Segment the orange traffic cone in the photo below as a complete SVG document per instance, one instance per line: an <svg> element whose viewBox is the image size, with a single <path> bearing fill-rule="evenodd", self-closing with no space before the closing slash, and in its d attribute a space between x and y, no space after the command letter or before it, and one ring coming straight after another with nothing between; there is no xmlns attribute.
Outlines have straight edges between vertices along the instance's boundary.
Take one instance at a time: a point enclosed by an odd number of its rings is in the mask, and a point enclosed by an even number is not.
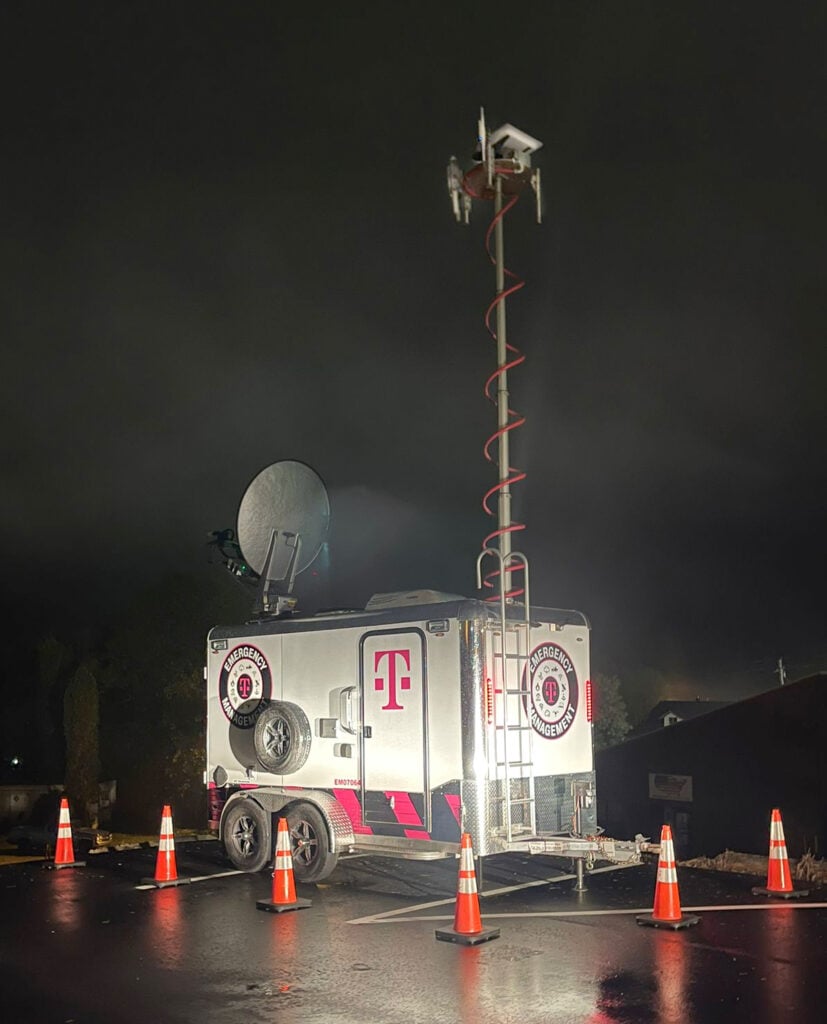
<svg viewBox="0 0 827 1024"><path fill-rule="evenodd" d="M146 884L161 888L176 886L190 883L191 879L187 877L179 878L177 871L174 843L174 833L170 805L164 805L163 809L159 844L154 878L148 878L141 880Z"/></svg>
<svg viewBox="0 0 827 1024"><path fill-rule="evenodd" d="M437 939L465 945L474 945L500 937L500 928L483 929L481 922L471 839L469 833L463 833L461 840L460 862L454 928L437 929L435 933Z"/></svg>
<svg viewBox="0 0 827 1024"><path fill-rule="evenodd" d="M670 825L663 825L661 838L659 859L653 909L653 913L649 915L636 915L636 922L641 925L676 930L698 924L699 918L694 915L683 915L681 911L676 870L674 849L671 829Z"/></svg>
<svg viewBox="0 0 827 1024"><path fill-rule="evenodd" d="M768 862L768 875L766 887L754 887L751 892L755 895L764 895L783 899L800 898L809 894L809 890L793 890L781 815L779 809L775 808L771 813L769 857Z"/></svg>
<svg viewBox="0 0 827 1024"><path fill-rule="evenodd" d="M67 798L61 798L54 862L46 866L55 869L71 868L85 865L86 861L75 861L69 807Z"/></svg>
<svg viewBox="0 0 827 1024"><path fill-rule="evenodd" d="M297 898L294 879L290 836L286 818L279 818L271 901L256 901L256 907L261 910L278 913L290 910L304 909L312 905L310 900Z"/></svg>

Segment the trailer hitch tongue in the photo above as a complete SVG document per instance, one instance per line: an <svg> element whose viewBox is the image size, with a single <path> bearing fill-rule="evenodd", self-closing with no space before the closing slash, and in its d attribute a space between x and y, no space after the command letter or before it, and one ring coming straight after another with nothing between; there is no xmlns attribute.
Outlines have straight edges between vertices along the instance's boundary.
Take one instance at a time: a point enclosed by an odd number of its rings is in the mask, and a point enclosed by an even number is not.
<svg viewBox="0 0 827 1024"><path fill-rule="evenodd" d="M658 855L660 854L660 842L654 843L650 841L650 837L646 837L639 833L635 837L635 842L640 853L646 853Z"/></svg>

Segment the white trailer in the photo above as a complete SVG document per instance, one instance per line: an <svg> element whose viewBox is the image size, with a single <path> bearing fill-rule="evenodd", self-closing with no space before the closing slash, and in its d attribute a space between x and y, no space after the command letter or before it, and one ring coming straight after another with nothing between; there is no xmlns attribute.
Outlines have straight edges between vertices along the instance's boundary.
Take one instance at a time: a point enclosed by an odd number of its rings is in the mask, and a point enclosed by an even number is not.
<svg viewBox="0 0 827 1024"><path fill-rule="evenodd" d="M516 850L574 858L579 876L594 859L634 862L647 847L642 838L623 842L602 837L597 825L592 740L588 621L578 612L490 603L428 591L374 596L365 609L265 619L241 626L213 628L208 639L207 779L215 803L222 804L219 833L231 862L238 868L255 871L272 863L276 816L287 816L293 843L294 870L301 881L326 878L342 854L369 853L426 859L456 855L462 831L471 833L475 854L482 856Z"/></svg>

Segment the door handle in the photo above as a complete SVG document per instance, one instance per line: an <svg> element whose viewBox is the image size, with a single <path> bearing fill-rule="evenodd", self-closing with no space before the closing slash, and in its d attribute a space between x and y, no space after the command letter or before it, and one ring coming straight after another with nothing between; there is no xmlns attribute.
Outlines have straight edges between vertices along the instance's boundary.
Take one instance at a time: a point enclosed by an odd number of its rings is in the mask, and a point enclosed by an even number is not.
<svg viewBox="0 0 827 1024"><path fill-rule="evenodd" d="M363 738L367 739L372 737L372 726L364 726L362 731L363 733Z"/></svg>

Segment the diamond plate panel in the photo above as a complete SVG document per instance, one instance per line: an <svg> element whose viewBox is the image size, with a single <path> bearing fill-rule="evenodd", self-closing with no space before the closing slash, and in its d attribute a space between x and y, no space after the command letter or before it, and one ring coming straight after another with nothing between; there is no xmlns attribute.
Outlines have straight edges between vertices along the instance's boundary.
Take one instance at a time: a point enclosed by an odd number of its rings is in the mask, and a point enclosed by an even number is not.
<svg viewBox="0 0 827 1024"><path fill-rule="evenodd" d="M535 781L535 789L537 824L539 833L568 833L574 831L574 816L575 810L574 783L590 784L594 793L595 787L595 776L593 772L554 776L538 777ZM596 816L596 799L592 799L591 807L581 809L581 819L584 834L593 834L597 827Z"/></svg>
<svg viewBox="0 0 827 1024"><path fill-rule="evenodd" d="M475 855L485 855L496 851L496 844L492 846L493 837L491 818L492 801L489 796L490 784L485 781L464 780L461 784L462 818L462 828L471 834Z"/></svg>

